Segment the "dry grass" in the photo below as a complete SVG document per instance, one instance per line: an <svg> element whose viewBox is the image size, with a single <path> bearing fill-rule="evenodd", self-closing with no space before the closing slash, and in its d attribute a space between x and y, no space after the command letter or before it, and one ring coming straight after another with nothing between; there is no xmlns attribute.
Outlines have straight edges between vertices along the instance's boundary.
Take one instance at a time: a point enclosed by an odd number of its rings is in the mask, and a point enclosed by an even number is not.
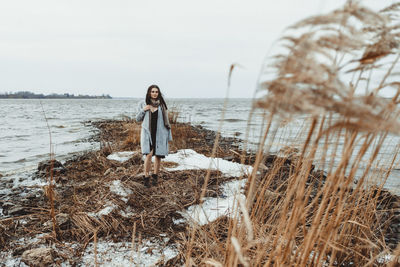
<svg viewBox="0 0 400 267"><path fill-rule="evenodd" d="M268 164L268 151L261 150L254 164L254 170L248 182L246 196L248 201L246 207L242 205L240 218L230 219L219 227L203 229L194 227L191 235L182 240L186 250L182 260L186 265L259 266L363 266L381 265L377 260L382 253L391 251L384 238L386 215L379 210L378 205L391 212L394 208L393 202L382 196L382 186L396 159L396 150L386 173L374 178L378 183L372 186L367 182L372 167L376 165L382 144L389 133L396 134L400 132L398 101L399 91L398 83L394 82L398 58L399 24L395 21L399 6L395 5L380 12L374 12L351 1L342 8L325 15L312 17L295 24L281 40L286 52L273 57L271 63L264 71L265 80L260 83L259 96L253 107L268 110L270 118L266 125L280 125L282 120L287 121L299 114L310 114L306 130L298 135L302 138L300 149L295 157L292 150L281 158L276 158L266 171L258 174L263 164ZM267 127L265 134L267 144L279 140L275 130ZM380 93L389 88L395 91L391 99L381 98ZM356 172L361 166L363 171L355 186ZM327 174L315 171L315 164L327 170ZM393 256L400 257L398 248ZM225 234L222 239L219 234L222 229ZM331 159L336 156L336 162Z"/></svg>
<svg viewBox="0 0 400 267"><path fill-rule="evenodd" d="M173 140L171 143L171 149L172 151L176 150L180 148L193 148L195 144L196 143L203 142L203 136L195 133L197 132L192 131L192 128L190 124L186 124L180 123L172 126L172 132Z"/></svg>
<svg viewBox="0 0 400 267"><path fill-rule="evenodd" d="M158 185L149 189L145 189L142 182L143 170L143 162L139 144L132 144L128 149L137 152L131 159L123 163L107 159L108 155L113 152L126 150L127 141L130 137L132 132L139 131L140 125L130 120L124 121L103 121L94 123L100 130L98 137L101 144L101 150L88 152L72 158L63 164L65 169L61 172L55 172L53 177L55 182L52 195L45 187L43 193L23 203L29 215L9 218L0 221L0 245L5 249L13 249L16 256L39 244L28 244L18 249L12 241L22 238L31 238L43 233L51 233L51 207L48 202L51 196L55 215L54 219L58 226L57 235L47 235L42 239L41 244L56 244L61 247L65 242L78 244L67 255L71 262L77 262L89 242L102 239L135 242L140 246L140 241L136 238L158 237L161 233L167 235L173 243L186 230L184 225L176 225L172 220L182 218L180 211L191 205L200 203L201 190L204 183L207 170L193 170L170 172L165 168L176 167L176 163L168 162L163 162ZM177 142L170 144L176 149L186 148L186 143L190 148L189 141L195 149L206 149L211 145L203 138L204 134L203 129L177 123L172 125L173 131L178 135ZM206 187L205 197L214 197L221 193L218 185L232 178L222 176L220 172L212 171ZM119 181L122 187L131 191L124 201L122 197L110 191L110 185L115 181ZM185 142L179 142L179 138L188 138ZM232 155L227 149L226 155ZM240 155L235 155L237 162ZM64 217L66 221L59 220Z"/></svg>
<svg viewBox="0 0 400 267"><path fill-rule="evenodd" d="M130 124L126 124L125 127L127 132L127 136L123 143L122 147L127 150L136 148L139 144L140 146L140 134L141 130L140 125L139 125L136 123L128 123Z"/></svg>

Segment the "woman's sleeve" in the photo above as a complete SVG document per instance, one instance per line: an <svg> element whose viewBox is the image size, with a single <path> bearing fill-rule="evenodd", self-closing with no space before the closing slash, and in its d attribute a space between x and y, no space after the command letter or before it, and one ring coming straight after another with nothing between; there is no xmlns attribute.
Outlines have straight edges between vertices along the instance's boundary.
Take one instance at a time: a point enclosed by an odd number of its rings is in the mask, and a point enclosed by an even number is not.
<svg viewBox="0 0 400 267"><path fill-rule="evenodd" d="M139 105L136 116L136 121L139 122L143 121L145 115L145 111L143 110L144 104L142 101Z"/></svg>

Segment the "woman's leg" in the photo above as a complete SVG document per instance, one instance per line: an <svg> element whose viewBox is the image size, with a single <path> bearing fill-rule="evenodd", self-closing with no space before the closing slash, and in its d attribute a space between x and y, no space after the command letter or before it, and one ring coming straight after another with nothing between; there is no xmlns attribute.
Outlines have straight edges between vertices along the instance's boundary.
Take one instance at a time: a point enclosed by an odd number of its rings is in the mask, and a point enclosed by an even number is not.
<svg viewBox="0 0 400 267"><path fill-rule="evenodd" d="M160 158L157 156L155 156L154 170L152 176L152 182L153 186L157 185L159 169L160 169L161 162L161 158Z"/></svg>
<svg viewBox="0 0 400 267"><path fill-rule="evenodd" d="M156 156L155 158L154 169L154 174L158 175L160 168L161 162L161 158L160 158Z"/></svg>
<svg viewBox="0 0 400 267"><path fill-rule="evenodd" d="M148 154L147 153L144 164L144 169L145 177L149 177L151 175L149 174L151 167L151 159L153 154L152 151Z"/></svg>

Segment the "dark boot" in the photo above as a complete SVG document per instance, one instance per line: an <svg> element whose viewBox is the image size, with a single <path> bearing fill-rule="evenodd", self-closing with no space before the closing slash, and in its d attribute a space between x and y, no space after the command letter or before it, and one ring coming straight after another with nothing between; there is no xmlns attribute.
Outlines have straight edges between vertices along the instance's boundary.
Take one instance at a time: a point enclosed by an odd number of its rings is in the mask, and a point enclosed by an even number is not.
<svg viewBox="0 0 400 267"><path fill-rule="evenodd" d="M152 184L153 186L157 185L158 179L158 175L156 174L152 174Z"/></svg>
<svg viewBox="0 0 400 267"><path fill-rule="evenodd" d="M149 183L150 177L145 177L143 178L144 182L144 186L148 188L150 187L150 181Z"/></svg>

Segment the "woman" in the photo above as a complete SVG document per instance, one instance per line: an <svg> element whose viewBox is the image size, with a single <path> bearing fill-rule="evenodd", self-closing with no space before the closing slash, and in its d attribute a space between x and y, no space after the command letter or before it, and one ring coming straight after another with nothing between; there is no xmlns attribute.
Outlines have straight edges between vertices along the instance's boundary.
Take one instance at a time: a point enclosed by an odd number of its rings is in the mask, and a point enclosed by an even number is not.
<svg viewBox="0 0 400 267"><path fill-rule="evenodd" d="M169 123L167 106L159 88L157 85L151 85L147 91L145 102L140 102L138 112L136 118L137 122L142 122L141 133L141 148L142 154L146 156L144 164L144 184L146 187L150 187L150 182L149 184L150 176L151 160L153 155L155 156L154 169L152 176L152 184L155 185L157 184L159 169L160 169L161 159L168 155L168 142L172 140L171 128Z"/></svg>

